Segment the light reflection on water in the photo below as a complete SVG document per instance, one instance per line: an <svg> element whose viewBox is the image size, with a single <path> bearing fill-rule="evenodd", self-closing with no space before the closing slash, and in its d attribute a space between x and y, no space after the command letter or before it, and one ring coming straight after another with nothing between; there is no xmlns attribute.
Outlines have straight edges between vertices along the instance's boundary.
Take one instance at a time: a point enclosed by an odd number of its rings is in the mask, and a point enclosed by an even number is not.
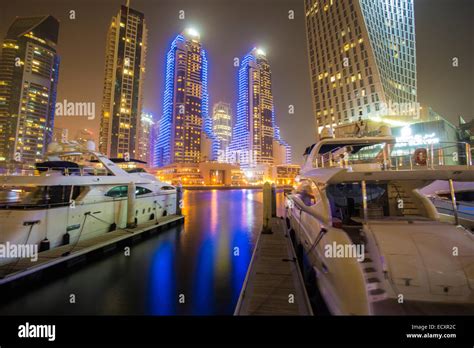
<svg viewBox="0 0 474 348"><path fill-rule="evenodd" d="M121 315L125 314L172 315L195 315L232 314L243 284L256 239L261 228L262 212L262 192L255 190L211 190L207 191L185 191L183 212L186 217L184 226L178 226L131 247L131 256L125 257L121 251L91 263L68 275L41 285L11 302L0 307L0 314L82 314ZM76 295L76 304L70 304L68 300L71 293Z"/></svg>

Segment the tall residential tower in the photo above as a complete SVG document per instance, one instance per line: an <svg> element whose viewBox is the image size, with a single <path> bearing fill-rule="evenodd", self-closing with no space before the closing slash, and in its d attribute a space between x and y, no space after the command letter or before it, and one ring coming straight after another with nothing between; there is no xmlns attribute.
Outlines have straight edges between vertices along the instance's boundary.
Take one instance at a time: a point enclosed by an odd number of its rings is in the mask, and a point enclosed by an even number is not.
<svg viewBox="0 0 474 348"><path fill-rule="evenodd" d="M284 164L291 162L291 147L281 139L279 129L275 123L270 66L265 54L262 50L255 48L241 60L238 76L238 93L237 118L233 133L233 138L229 148L230 161L239 163L243 167L251 168L260 165Z"/></svg>
<svg viewBox="0 0 474 348"><path fill-rule="evenodd" d="M59 67L59 57L56 51L56 46L58 42L59 26L58 20L51 16L42 17L17 17L9 29L3 42L2 55L0 59L0 161L36 162L41 160L47 146L52 139Z"/></svg>
<svg viewBox="0 0 474 348"><path fill-rule="evenodd" d="M212 117L213 121L213 129L214 133L220 142L220 148L221 152L225 152L230 143L232 136L232 112L231 105L223 102L219 102L214 104Z"/></svg>
<svg viewBox="0 0 474 348"><path fill-rule="evenodd" d="M122 6L117 15L112 18L107 37L105 74L99 143L99 150L110 157L125 158L137 158L139 149L138 137L140 132L139 128L141 124L142 92L145 69L145 65L147 38L147 30L143 14L127 6Z"/></svg>
<svg viewBox="0 0 474 348"><path fill-rule="evenodd" d="M201 44L199 33L192 29L188 29L175 38L167 55L165 85L163 109L163 114L159 122L159 138L155 146L156 165L160 167L172 164L190 164L217 158L218 142L212 131L212 120L208 113L208 68L207 55Z"/></svg>
<svg viewBox="0 0 474 348"><path fill-rule="evenodd" d="M396 114L404 114L408 117L415 117L417 110L416 58L414 11L413 0L305 0L306 24L313 98L313 104L317 128L348 123L361 119L377 119Z"/></svg>
<svg viewBox="0 0 474 348"><path fill-rule="evenodd" d="M138 139L138 145L139 151L136 159L147 162L148 167L152 167L153 158L151 154L153 147L153 140L151 138L153 131L154 123L154 118L152 113L146 112L142 112L139 130Z"/></svg>

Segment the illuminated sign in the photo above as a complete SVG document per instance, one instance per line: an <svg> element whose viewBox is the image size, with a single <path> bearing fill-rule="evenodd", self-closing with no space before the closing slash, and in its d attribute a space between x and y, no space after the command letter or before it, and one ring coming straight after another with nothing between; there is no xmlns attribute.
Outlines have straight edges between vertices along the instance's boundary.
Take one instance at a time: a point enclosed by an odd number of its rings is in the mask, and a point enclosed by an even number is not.
<svg viewBox="0 0 474 348"><path fill-rule="evenodd" d="M410 126L406 126L401 129L399 137L396 137L397 147L410 146L415 146L435 144L439 143L439 139L434 132L429 134L413 134L412 130Z"/></svg>

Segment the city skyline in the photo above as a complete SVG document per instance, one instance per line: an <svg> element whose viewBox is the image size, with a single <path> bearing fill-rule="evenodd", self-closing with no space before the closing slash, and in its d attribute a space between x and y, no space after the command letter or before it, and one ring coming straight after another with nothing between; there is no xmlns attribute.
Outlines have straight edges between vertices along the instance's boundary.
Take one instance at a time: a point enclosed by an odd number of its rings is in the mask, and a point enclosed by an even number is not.
<svg viewBox="0 0 474 348"><path fill-rule="evenodd" d="M173 3L166 1L152 6L140 1L132 1L131 6L156 17L159 9L166 12L176 13L176 18L160 21L159 31L156 24L149 34L154 37L150 50L150 65L145 83L144 107L159 117L161 113L160 106L160 78L163 78L164 64L163 60L164 42L169 40L169 32L181 30L193 23L203 35L209 48L209 57L222 63L213 63L214 72L210 72L210 85L211 105L218 100L227 100L236 106L235 83L236 68L232 65L233 58L237 56L245 43L263 44L272 60L272 68L274 72L274 89L277 120L284 136L295 149L295 162L301 162L301 151L314 140L314 130L303 125L314 120L311 104L304 29L303 3L296 1L277 1L268 12L268 19L255 19L265 9L265 1L253 3L255 11L239 29L244 30L243 38L237 38L235 34L212 32L216 19L211 15L217 12L226 13L240 10L235 6L218 5L214 2L200 2L199 9L188 1ZM420 101L429 105L454 123L460 114L469 121L472 104L467 97L473 94L466 76L472 76L472 67L467 66L471 52L465 49L461 37L451 30L441 30L455 24L459 28L467 28L466 20L461 17L466 11L461 11L455 6L451 7L455 14L439 23L429 19L446 12L443 2L431 2L432 6L419 0L415 2L415 11L417 27L417 61L423 60L424 64L418 64L418 88ZM59 16L64 32L59 47L66 55L62 62L59 87L58 100L94 101L99 105L95 91L102 89L101 83L97 84L90 75L97 75L102 81L104 61L103 49L92 49L105 39L106 26L99 22L105 22L99 15L86 14L83 4L78 4L76 23L67 18L69 6L51 7L51 13ZM78 128L94 129L97 138L98 132L98 113L93 121L78 118L58 117L56 123L58 127L69 127L73 133ZM11 22L14 15L35 15L35 8L21 9L9 4L3 14L0 29ZM70 34L77 23L83 27L92 23L95 32L103 31L103 38L99 40L94 37L82 38ZM451 35L451 40L443 40L444 49L440 52L433 50L438 44L432 42L434 38L426 39L429 34L428 29L434 29L436 22L436 28L445 37ZM80 73L71 71L71 49L75 56L87 57L89 68ZM99 4L95 10L97 14L106 12L108 19L122 3L109 1ZM437 79L428 75L430 66L437 67L440 75L439 79L447 83L434 83ZM459 51L460 65L455 71L451 66L449 58ZM440 101L439 95L449 96L450 90L456 90L461 98L444 98ZM185 20L178 20L178 10L183 7L187 12ZM287 17L288 9L294 9L296 19L292 22ZM289 58L299 63L292 69L287 69ZM82 53L86 42L93 45L87 54ZM294 105L296 112L292 115L287 112L289 105ZM260 25L258 34L254 27L258 21L264 21L265 25ZM75 78L76 87L68 86L71 76ZM223 46L222 55L215 53L218 45ZM214 87L223 79L228 81L220 88ZM231 26L236 27L234 18L227 16ZM76 37L74 50L70 45L71 37ZM41 13L47 11L48 5L47 1L42 6ZM299 34L294 36L283 34L284 30ZM269 37L270 32L274 32L277 38ZM470 6L467 2L459 1L462 5ZM292 75L284 70L295 70ZM421 11L416 10L418 5L423 6ZM234 48L229 52L228 48L231 43ZM280 53L289 51L285 57ZM420 43L426 47L420 50ZM455 111L446 113L446 109ZM425 37L420 40L420 33Z"/></svg>

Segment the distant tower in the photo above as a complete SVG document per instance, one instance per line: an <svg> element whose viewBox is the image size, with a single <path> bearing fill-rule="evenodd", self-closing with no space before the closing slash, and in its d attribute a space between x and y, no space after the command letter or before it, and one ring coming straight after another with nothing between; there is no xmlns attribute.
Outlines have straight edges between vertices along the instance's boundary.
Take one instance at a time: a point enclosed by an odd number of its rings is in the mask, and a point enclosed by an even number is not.
<svg viewBox="0 0 474 348"><path fill-rule="evenodd" d="M214 133L220 142L220 149L223 153L229 145L232 138L232 112L230 104L222 102L217 102L219 103L214 104L213 111L213 129Z"/></svg>
<svg viewBox="0 0 474 348"><path fill-rule="evenodd" d="M151 160L150 156L152 143L151 139L151 135L154 123L153 115L150 113L142 112L141 117L141 125L139 129L139 138L138 136L139 145L138 143L139 149L137 159L147 162L148 166L152 166Z"/></svg>
<svg viewBox="0 0 474 348"><path fill-rule="evenodd" d="M107 36L105 76L104 85L99 143L99 151L111 157L123 158L127 156L135 159L138 155L138 136L141 123L142 93L145 70L145 63L147 46L147 30L144 15L128 6L122 6L117 16L113 17Z"/></svg>
<svg viewBox="0 0 474 348"><path fill-rule="evenodd" d="M74 140L80 144L86 145L85 144L89 141L93 141L94 139L94 133L90 130L86 128L84 128L77 131Z"/></svg>
<svg viewBox="0 0 474 348"><path fill-rule="evenodd" d="M244 167L251 167L262 164L281 164L275 162L274 144L283 147L285 155L289 154L290 158L282 158L276 161L286 163L291 161L291 148L281 139L278 127L275 123L274 107L272 91L271 72L269 64L265 54L262 50L255 48L241 60L238 78L239 82L237 113L237 120L234 128L232 141L229 147L229 155L232 161L238 162Z"/></svg>
<svg viewBox="0 0 474 348"><path fill-rule="evenodd" d="M52 141L59 67L59 57L56 51L56 46L58 42L59 26L58 20L51 16L42 17L17 17L10 27L3 42L2 55L0 59L0 161L10 161L33 162L41 160L47 146Z"/></svg>
<svg viewBox="0 0 474 348"><path fill-rule="evenodd" d="M167 55L163 114L159 122L159 138L155 148L155 157L159 167L175 163L198 163L204 160L211 160L216 159L218 150L218 141L212 130L212 120L208 114L208 68L207 55L201 44L199 33L192 29L188 29L175 38Z"/></svg>
<svg viewBox="0 0 474 348"><path fill-rule="evenodd" d="M391 114L397 114L396 105L402 103L416 114L417 104L416 59L414 10L413 0L355 0L333 1L305 0L306 22L311 80L312 80L313 104L317 128L353 122L361 118L376 118Z"/></svg>

